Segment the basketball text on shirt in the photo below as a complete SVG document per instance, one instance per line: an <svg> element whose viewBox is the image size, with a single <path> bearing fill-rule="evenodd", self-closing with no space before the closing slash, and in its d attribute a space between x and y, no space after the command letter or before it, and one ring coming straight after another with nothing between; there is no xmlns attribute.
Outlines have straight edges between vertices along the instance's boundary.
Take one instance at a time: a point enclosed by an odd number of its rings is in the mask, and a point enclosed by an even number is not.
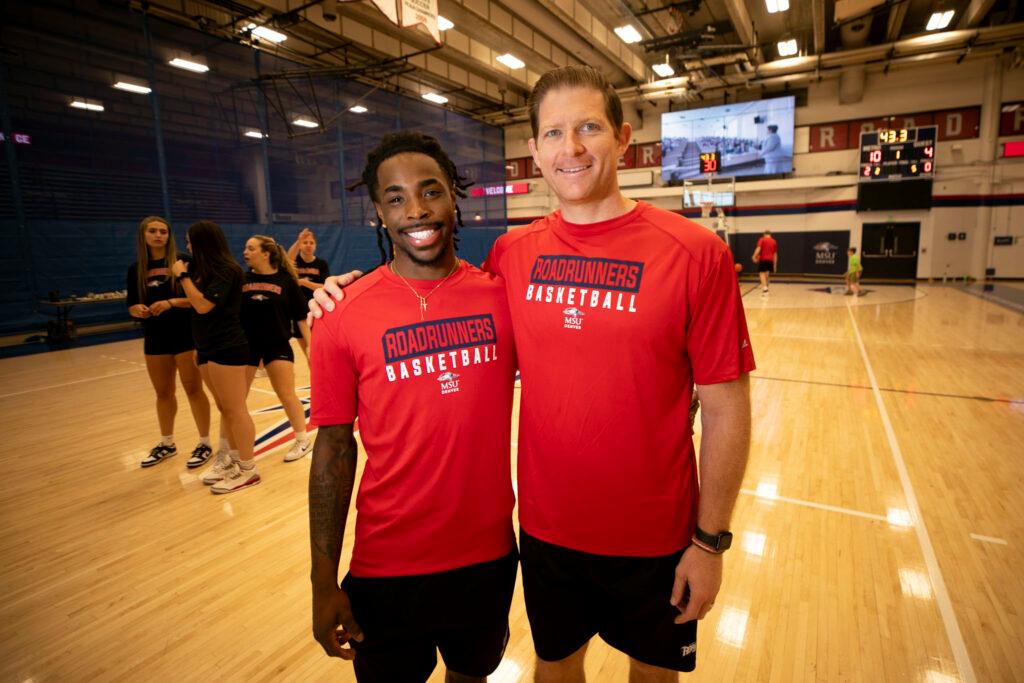
<svg viewBox="0 0 1024 683"><path fill-rule="evenodd" d="M497 340L494 322L491 313L423 322L389 329L384 334L382 341L386 374L389 382L438 373L435 378L439 382L442 394L458 392L461 375L454 370L497 360Z"/></svg>
<svg viewBox="0 0 1024 683"><path fill-rule="evenodd" d="M637 313L637 298L640 288L644 267L643 263L623 260L560 255L539 255L534 263L525 296L527 301L554 303L563 306L564 324L565 329L582 329L585 307L633 313Z"/></svg>

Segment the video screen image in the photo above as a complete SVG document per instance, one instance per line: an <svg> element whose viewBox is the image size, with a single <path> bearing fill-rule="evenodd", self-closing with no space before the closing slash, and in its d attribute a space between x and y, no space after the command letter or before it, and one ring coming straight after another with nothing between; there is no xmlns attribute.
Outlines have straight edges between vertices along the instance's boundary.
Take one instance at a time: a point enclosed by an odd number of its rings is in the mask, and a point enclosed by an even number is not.
<svg viewBox="0 0 1024 683"><path fill-rule="evenodd" d="M755 176L787 173L793 171L793 145L795 96L782 97L662 114L662 180L670 184L700 176L700 153L719 151L721 156L721 167L718 173L723 176Z"/></svg>

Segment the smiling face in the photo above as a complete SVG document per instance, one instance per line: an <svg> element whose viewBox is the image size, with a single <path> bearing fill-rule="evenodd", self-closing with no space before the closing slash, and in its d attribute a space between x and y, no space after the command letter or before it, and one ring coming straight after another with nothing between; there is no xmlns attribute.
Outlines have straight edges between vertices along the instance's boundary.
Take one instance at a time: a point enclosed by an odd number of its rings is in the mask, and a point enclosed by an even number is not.
<svg viewBox="0 0 1024 683"><path fill-rule="evenodd" d="M592 88L559 87L549 91L539 103L537 137L529 140L529 147L534 160L564 209L618 201L619 195L617 173L618 161L628 146L631 130L627 123L618 131L606 115L604 98L601 92Z"/></svg>
<svg viewBox="0 0 1024 683"><path fill-rule="evenodd" d="M262 249L260 242L254 238L251 238L246 241L243 251L243 257L247 265L254 270L258 271L269 266L270 255Z"/></svg>
<svg viewBox="0 0 1024 683"><path fill-rule="evenodd" d="M395 248L395 267L405 276L426 279L442 277L450 271L454 258L454 246L453 239L456 220L456 194L447 177L435 159L428 155L416 152L404 152L388 158L379 165L377 172L377 196L374 202Z"/></svg>

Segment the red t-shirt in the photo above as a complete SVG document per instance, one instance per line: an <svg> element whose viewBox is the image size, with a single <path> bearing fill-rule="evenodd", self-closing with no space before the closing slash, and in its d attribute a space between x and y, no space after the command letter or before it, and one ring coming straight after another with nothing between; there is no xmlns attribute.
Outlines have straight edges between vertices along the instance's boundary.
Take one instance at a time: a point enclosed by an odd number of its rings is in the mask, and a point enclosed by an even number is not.
<svg viewBox="0 0 1024 683"><path fill-rule="evenodd" d="M774 260L777 250L777 243L775 239L770 236L765 235L760 238L757 243L757 247L760 248L759 257L759 261L770 261Z"/></svg>
<svg viewBox="0 0 1024 683"><path fill-rule="evenodd" d="M419 302L407 286L386 267L380 267L347 288L345 300L313 326L311 354L311 421L316 425L352 424L358 415L359 432L367 458L356 499L356 532L350 571L354 576L399 576L437 572L500 558L511 551L513 495L510 468L510 424L516 366L514 340L502 281L463 262L457 272L429 297L425 320L421 322ZM425 295L437 281L408 281Z"/></svg>
<svg viewBox="0 0 1024 683"><path fill-rule="evenodd" d="M687 219L642 202L624 216L591 225L568 225L558 212L499 237L484 267L504 277L513 319L522 382L518 470L520 524L529 534L556 545L602 555L649 556L673 553L688 543L697 520L698 486L688 414L693 384L726 383L755 368L730 249L714 234Z"/></svg>

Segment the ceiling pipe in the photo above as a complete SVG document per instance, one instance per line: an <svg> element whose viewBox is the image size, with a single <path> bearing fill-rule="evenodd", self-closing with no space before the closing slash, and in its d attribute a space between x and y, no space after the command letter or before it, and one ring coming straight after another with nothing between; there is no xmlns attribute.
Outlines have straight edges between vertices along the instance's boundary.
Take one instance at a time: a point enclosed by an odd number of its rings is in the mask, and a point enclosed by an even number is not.
<svg viewBox="0 0 1024 683"><path fill-rule="evenodd" d="M624 103L639 99L651 100L682 96L695 91L707 92L728 88L758 87L788 84L792 85L813 78L838 78L844 68L858 66L919 64L936 60L961 58L970 47L969 59L979 59L997 55L1006 47L1013 46L1024 40L1024 22L973 30L961 30L935 34L928 34L889 43L815 56L795 57L771 62L757 66L753 74L733 74L700 83L687 77L672 78L620 89L618 93ZM520 108L483 117L486 121L502 125L510 125L528 120L526 108Z"/></svg>

